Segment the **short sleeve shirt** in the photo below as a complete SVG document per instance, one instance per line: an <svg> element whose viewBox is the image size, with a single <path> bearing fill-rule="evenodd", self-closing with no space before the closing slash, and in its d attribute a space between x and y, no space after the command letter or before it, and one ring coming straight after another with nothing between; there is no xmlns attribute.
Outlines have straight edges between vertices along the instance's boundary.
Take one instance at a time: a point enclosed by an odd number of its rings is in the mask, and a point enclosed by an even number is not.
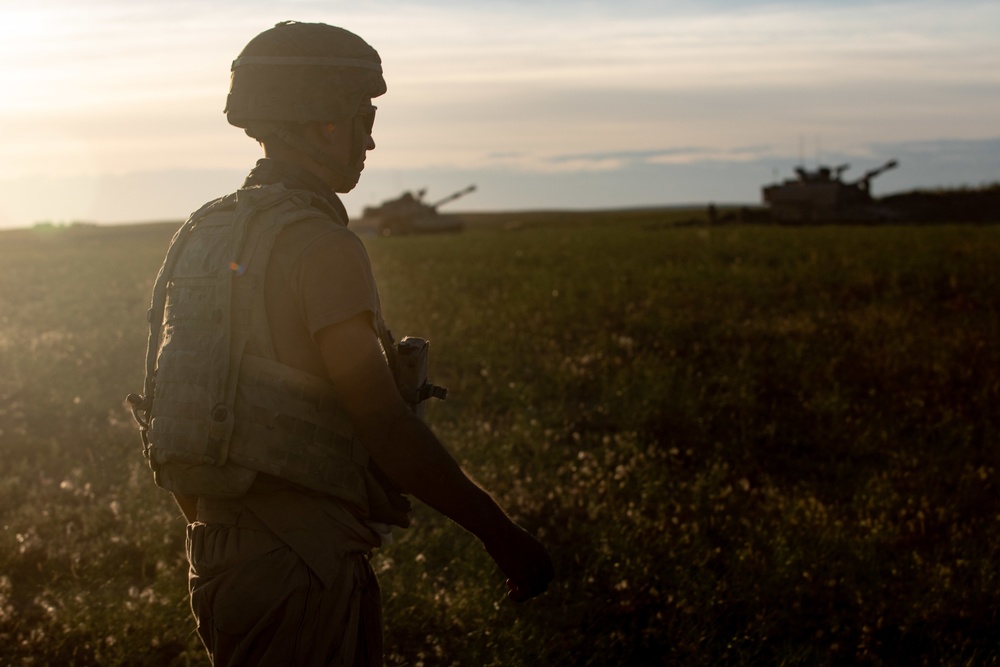
<svg viewBox="0 0 1000 667"><path fill-rule="evenodd" d="M269 261L265 289L269 325L277 359L281 362L320 377L326 377L326 371L315 340L316 334L325 327L345 321L361 313L369 313L374 323L380 309L378 293L369 258L361 240L345 226L329 219L318 218L292 224L279 235Z"/></svg>

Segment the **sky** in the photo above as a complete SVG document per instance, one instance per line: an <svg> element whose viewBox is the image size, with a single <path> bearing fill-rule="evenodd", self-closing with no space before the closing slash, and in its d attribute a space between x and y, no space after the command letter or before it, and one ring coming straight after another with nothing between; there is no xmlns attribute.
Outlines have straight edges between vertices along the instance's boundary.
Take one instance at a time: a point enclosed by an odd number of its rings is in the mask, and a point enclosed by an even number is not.
<svg viewBox="0 0 1000 667"><path fill-rule="evenodd" d="M87 0L0 1L0 195L0 227L25 227L41 221L114 223L182 219L205 201L234 190L261 153L258 145L224 120L230 63L252 36L282 20L320 21L348 28L364 37L382 56L389 93L377 99L376 148L369 156L361 184L343 199L352 215L404 190L427 189L431 201L475 183L476 192L442 210L588 209L760 202L761 185L792 176L794 165L849 164L848 180L895 158L900 166L874 179L874 193L1000 182L1000 1L857 0L780 2L635 0L596 1L312 0Z"/></svg>

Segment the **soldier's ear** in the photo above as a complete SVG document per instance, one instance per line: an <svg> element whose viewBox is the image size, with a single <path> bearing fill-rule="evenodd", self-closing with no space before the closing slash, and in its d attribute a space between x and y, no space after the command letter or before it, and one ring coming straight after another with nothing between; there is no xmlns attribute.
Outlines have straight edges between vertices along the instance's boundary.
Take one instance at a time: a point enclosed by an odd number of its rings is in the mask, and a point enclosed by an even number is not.
<svg viewBox="0 0 1000 667"><path fill-rule="evenodd" d="M301 135L310 143L322 145L329 145L335 142L339 137L339 133L336 124L331 122L323 122L314 121L301 124L300 130Z"/></svg>
<svg viewBox="0 0 1000 667"><path fill-rule="evenodd" d="M329 141L333 141L337 130L336 124L329 122L319 123L319 131L324 140Z"/></svg>

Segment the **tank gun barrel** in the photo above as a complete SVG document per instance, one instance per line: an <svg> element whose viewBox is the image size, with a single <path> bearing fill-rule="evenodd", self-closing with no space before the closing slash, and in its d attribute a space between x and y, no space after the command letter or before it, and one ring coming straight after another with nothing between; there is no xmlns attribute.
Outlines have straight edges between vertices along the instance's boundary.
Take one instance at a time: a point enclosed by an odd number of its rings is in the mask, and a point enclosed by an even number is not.
<svg viewBox="0 0 1000 667"><path fill-rule="evenodd" d="M440 200L428 205L432 208L435 209L442 205L466 195L476 190L476 186L473 184L462 190L456 192Z"/></svg>
<svg viewBox="0 0 1000 667"><path fill-rule="evenodd" d="M875 177L899 165L895 158L887 162L883 165L867 172L855 183L858 184L867 184Z"/></svg>

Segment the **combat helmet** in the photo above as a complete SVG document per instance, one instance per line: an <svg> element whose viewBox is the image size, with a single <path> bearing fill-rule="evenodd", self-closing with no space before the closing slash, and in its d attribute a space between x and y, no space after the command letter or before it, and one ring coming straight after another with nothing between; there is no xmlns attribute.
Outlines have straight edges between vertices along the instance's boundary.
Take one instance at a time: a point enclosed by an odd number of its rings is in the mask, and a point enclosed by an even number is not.
<svg viewBox="0 0 1000 667"><path fill-rule="evenodd" d="M376 50L357 35L345 29L325 24L284 21L259 34L250 41L232 63L230 88L225 109L228 122L245 130L248 135L260 141L275 136L350 180L349 186L354 187L360 174L355 164L364 150L365 130L370 133L375 111L368 100L386 93L380 58ZM332 161L299 136L294 126L312 121L354 123L354 137L350 166Z"/></svg>

